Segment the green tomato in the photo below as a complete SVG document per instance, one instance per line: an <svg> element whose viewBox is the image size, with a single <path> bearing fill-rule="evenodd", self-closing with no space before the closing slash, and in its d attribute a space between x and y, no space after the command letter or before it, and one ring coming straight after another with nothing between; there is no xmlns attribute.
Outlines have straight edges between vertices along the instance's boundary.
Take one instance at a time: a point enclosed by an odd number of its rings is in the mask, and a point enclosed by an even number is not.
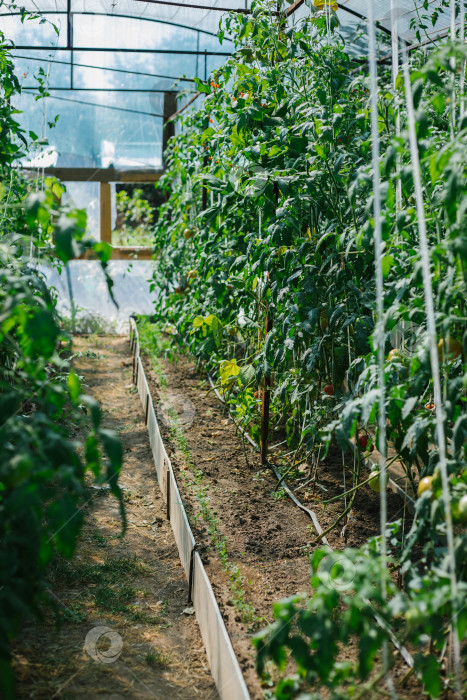
<svg viewBox="0 0 467 700"><path fill-rule="evenodd" d="M427 491L433 491L433 478L432 476L428 476L421 479L419 483L417 493L418 493L418 497L421 497L424 492Z"/></svg>
<svg viewBox="0 0 467 700"><path fill-rule="evenodd" d="M401 361L405 359L405 357L401 350L395 348L391 350L390 351L388 355L388 361L397 360L397 361Z"/></svg>
<svg viewBox="0 0 467 700"><path fill-rule="evenodd" d="M407 610L405 616L406 621L409 627L415 627L424 621L424 616L422 612L418 608L412 607Z"/></svg>
<svg viewBox="0 0 467 700"><path fill-rule="evenodd" d="M370 473L369 480L368 484L372 490L378 493L381 493L381 476L380 472L375 470ZM385 480L386 482L385 487L386 489L389 481L389 476L390 475L386 474Z"/></svg>
<svg viewBox="0 0 467 700"><path fill-rule="evenodd" d="M461 523L467 523L467 494L463 495L465 496L462 496L458 503L457 507L458 517Z"/></svg>
<svg viewBox="0 0 467 700"><path fill-rule="evenodd" d="M24 480L29 477L33 469L33 463L29 456L23 455L16 455L11 461L11 471L4 480L7 486L13 487L16 486Z"/></svg>

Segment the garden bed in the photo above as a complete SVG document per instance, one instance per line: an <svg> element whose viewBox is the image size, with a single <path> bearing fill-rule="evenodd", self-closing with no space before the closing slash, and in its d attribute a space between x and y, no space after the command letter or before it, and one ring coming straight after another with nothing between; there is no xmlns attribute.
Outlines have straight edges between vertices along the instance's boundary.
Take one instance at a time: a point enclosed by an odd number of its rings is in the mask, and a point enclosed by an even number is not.
<svg viewBox="0 0 467 700"><path fill-rule="evenodd" d="M272 605L275 600L301 592L311 592L308 555L313 551L316 532L310 518L293 504L280 490L276 491L277 482L270 469L261 467L258 453L237 432L225 409L196 368L192 358L180 355L173 364L162 357L143 357L143 363L156 410L162 435L176 475L179 487L199 549L252 697L261 699L263 691L255 671L255 651L251 642L252 634L272 620ZM328 535L329 544L337 550L360 545L379 531L379 495L367 487L362 487L356 498L344 539L338 527ZM340 493L342 481L342 459L340 451L332 450L319 467L319 482L331 497ZM344 508L340 502L327 507L312 505L324 530ZM405 505L397 495L388 492L389 519L394 520L402 516ZM407 673L407 666L399 659L394 676L400 679ZM404 697L420 697L421 688L414 681L413 696L405 686ZM349 647L345 656L356 658L357 648Z"/></svg>

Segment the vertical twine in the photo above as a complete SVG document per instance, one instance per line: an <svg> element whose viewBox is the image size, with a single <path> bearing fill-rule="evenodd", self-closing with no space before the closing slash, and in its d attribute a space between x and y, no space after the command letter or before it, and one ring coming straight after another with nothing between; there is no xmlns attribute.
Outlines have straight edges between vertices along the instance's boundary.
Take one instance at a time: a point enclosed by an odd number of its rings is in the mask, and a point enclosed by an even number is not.
<svg viewBox="0 0 467 700"><path fill-rule="evenodd" d="M447 468L446 443L444 424L444 415L440 374L431 271L431 265L424 210L422 185L416 128L415 112L407 56L404 49L403 73L406 97L411 159L416 203L420 255L422 266L426 316L430 355L431 367L433 378L433 393L435 405L436 428L442 486L442 492L446 523L450 581L453 610L456 614L458 591L455 564L454 539L452 518L449 491L449 482ZM453 634L454 659L457 691L462 695L460 644L455 628Z"/></svg>
<svg viewBox="0 0 467 700"><path fill-rule="evenodd" d="M391 0L391 29L392 51L392 79L394 90L396 86L396 82L399 71L399 52L398 21L395 0ZM400 176L400 158L398 154L397 158L396 179L396 210L399 211L402 209L402 182ZM399 138L401 134L401 130L400 109L398 104L396 104L396 120L395 129L396 137Z"/></svg>
<svg viewBox="0 0 467 700"><path fill-rule="evenodd" d="M371 119L374 222L374 245L377 301L377 316L374 336L377 344L378 358L379 411L378 420L378 449L381 454L380 471L380 520L381 542L381 594L384 601L387 597L386 583L387 569L387 538L386 534L387 518L386 465L387 452L386 439L385 379L384 375L385 353L384 308L384 287L382 266L383 248L381 221L380 155L379 123L378 114L378 94L375 26L373 0L368 0L368 19ZM387 639L383 644L383 667L386 683L393 698L396 697L389 671L389 660Z"/></svg>
<svg viewBox="0 0 467 700"><path fill-rule="evenodd" d="M450 63L453 72L452 79L451 102L451 138L454 137L456 118L456 106L455 85L456 81L455 76L456 61L455 56L451 56ZM451 41L454 45L456 38L456 24L455 20L456 0L451 0L451 14L450 35Z"/></svg>
<svg viewBox="0 0 467 700"><path fill-rule="evenodd" d="M465 112L465 82L466 62L464 58L461 62L460 87L459 86L460 96L460 119L462 122ZM463 47L465 44L465 0L460 0L460 41Z"/></svg>

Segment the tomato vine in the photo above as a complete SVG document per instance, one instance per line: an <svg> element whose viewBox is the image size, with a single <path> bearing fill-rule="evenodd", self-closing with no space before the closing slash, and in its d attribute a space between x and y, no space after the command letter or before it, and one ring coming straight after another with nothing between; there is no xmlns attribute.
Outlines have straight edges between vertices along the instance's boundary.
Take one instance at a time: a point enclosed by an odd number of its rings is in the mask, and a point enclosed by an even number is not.
<svg viewBox="0 0 467 700"><path fill-rule="evenodd" d="M156 264L153 283L159 290L155 319L181 346L186 347L219 379L244 426L257 438L259 431L259 397L266 380L272 384L271 429L284 429L297 457L313 454L335 442L346 452L358 431L365 430L367 456L377 440L379 386L374 331L376 305L369 81L366 66L349 54L333 7L329 24L322 4L315 2L310 15L289 26L271 14L268 2L255 2L250 16L229 16L223 29L235 38L237 52L197 88L206 96L201 108L185 116L179 134L171 140L166 155L168 170L160 184L166 195L155 230ZM391 546L397 551L397 567L401 572L406 593L392 594L384 612L404 637L419 645L424 632L430 636L432 649L417 656L417 670L431 695L441 693L440 666L433 651L441 652L449 618L455 617L459 639L465 638L467 619L461 598L453 602L449 593L445 529L424 298L403 78L393 85L389 67L380 64L378 114L381 156L384 305L386 342L385 393L388 437L406 474L408 488L416 502L416 517L412 530L401 546L398 523L392 526ZM457 110L452 128L453 105L460 103L458 70L465 70L466 47L448 40L426 52L413 51L409 60L431 260L443 388L444 424L448 447L451 509L455 522L459 596L466 593L464 512L467 493L466 330L466 116ZM279 643L274 630L258 642L261 655L282 663L281 644L288 646L299 668L299 679L276 688L277 697L292 697L315 679L310 660L294 637ZM348 555L366 562L371 577L373 555L366 551ZM318 677L332 685L345 679L326 670ZM417 493L418 480L431 477L429 493ZM286 603L276 611L281 622L290 607L292 621L296 608ZM408 617L403 631L394 618L404 611ZM272 329L265 330L266 312L272 315ZM398 114L403 125L400 134L396 128ZM342 634L356 634L356 628L349 627ZM382 642L375 637L373 655ZM357 672L366 677L371 666ZM434 632L438 621L444 634ZM378 474L370 480L379 487ZM202 191L208 191L206 208Z"/></svg>
<svg viewBox="0 0 467 700"><path fill-rule="evenodd" d="M104 268L111 254L108 246L85 239L86 216L84 211L73 210L59 203L64 187L55 178L26 179L18 166L19 159L28 153L29 142L16 120L15 99L20 90L10 53L10 46L0 31L0 694L5 698L14 698L14 677L11 667L10 644L18 632L25 616L40 616L42 604L53 602L46 582L47 568L54 556L61 555L70 559L74 551L83 521L83 510L90 499L89 485L106 483L119 502L124 524L123 499L117 482L122 460L122 446L117 436L102 426L102 416L98 402L84 393L80 379L71 368L72 353L71 338L63 331L55 306L55 298L36 262L60 266L91 249Z"/></svg>

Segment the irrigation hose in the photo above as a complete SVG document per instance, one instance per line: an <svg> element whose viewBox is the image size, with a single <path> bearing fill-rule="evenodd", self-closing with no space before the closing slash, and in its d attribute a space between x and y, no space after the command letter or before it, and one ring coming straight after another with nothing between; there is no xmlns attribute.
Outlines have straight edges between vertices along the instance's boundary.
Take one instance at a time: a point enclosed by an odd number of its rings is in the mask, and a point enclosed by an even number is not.
<svg viewBox="0 0 467 700"><path fill-rule="evenodd" d="M374 618L378 625L387 632L394 646L397 650L411 671L414 667L414 662L413 658L406 648L400 643L395 635L381 616L374 612ZM313 511L305 507L296 497L287 485L283 482L283 487L290 499L311 518L318 533L318 538L315 539L314 543L321 541L332 550L325 536L329 530L323 531L316 515ZM229 414L235 425L243 435L258 452L260 448L250 435L234 421L231 410L229 408ZM227 404L217 389L210 374L207 373L209 383L219 401L225 405ZM278 480L282 479L282 476L274 464L268 461L267 466L271 468ZM366 465L366 461L362 459L361 464ZM353 497L351 500L350 509L353 503ZM369 601L365 599L365 602L370 605ZM342 516L348 513L344 511Z"/></svg>
<svg viewBox="0 0 467 700"><path fill-rule="evenodd" d="M314 511L308 508L295 496L291 490L283 480L283 477L275 465L268 460L267 460L266 464L274 473L279 483L282 481L282 487L294 504L298 507L310 517L318 534L318 537L325 545L330 546L325 536L325 534ZM245 430L234 421L237 428L256 450L259 451L259 446ZM207 373L209 382L217 398L226 406L226 403L219 391L217 389L209 373ZM233 421L232 413L229 407L229 415Z"/></svg>

